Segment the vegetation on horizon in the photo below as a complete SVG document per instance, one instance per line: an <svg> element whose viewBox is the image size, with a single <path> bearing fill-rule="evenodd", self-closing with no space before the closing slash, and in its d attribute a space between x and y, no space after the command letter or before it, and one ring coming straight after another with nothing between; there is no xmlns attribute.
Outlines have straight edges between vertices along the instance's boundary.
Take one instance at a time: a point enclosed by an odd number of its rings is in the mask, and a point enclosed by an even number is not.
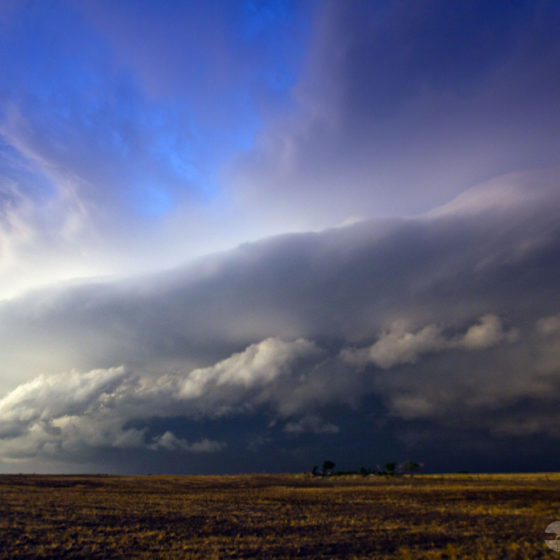
<svg viewBox="0 0 560 560"><path fill-rule="evenodd" d="M411 476L420 472L425 464L419 463L409 460L401 463L391 462L386 463L383 467L377 464L375 469L367 468L362 465L358 471L339 471L335 470L336 465L333 461L325 460L320 470L317 465L313 466L311 473L315 476L338 476L359 474L363 476L367 476L372 474L379 475L391 476L407 474Z"/></svg>

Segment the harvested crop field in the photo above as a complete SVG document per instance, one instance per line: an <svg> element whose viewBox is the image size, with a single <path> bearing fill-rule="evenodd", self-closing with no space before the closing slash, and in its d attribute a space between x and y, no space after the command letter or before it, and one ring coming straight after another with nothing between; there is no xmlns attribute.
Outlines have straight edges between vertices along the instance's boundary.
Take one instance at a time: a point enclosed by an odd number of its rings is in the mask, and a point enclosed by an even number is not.
<svg viewBox="0 0 560 560"><path fill-rule="evenodd" d="M162 559L191 558L453 558L508 559L560 558L560 553L549 549L544 542L544 530L548 524L560 518L560 474L539 474L535 475L427 475L408 477L357 476L316 478L308 475L168 476L75 476L5 475L0 477L0 558L129 558Z"/></svg>

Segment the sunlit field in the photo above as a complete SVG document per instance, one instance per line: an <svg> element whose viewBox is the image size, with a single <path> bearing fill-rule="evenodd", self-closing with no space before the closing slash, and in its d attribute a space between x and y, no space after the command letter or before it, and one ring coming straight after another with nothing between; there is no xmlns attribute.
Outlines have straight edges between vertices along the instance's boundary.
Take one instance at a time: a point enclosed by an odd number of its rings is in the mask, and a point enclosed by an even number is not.
<svg viewBox="0 0 560 560"><path fill-rule="evenodd" d="M187 558L454 558L507 559L560 558L560 553L547 548L544 543L544 530L548 524L560 518L560 474L518 475L465 475L314 477L310 475L176 476L0 476L0 558L152 558L164 559Z"/></svg>

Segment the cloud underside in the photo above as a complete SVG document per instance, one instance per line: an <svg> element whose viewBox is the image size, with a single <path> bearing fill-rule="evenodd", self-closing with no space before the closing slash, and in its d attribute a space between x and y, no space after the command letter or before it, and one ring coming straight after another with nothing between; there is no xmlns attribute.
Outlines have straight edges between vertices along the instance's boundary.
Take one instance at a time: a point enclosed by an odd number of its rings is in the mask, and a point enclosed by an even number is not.
<svg viewBox="0 0 560 560"><path fill-rule="evenodd" d="M344 437L339 419L328 412L335 406L366 412L368 398L375 397L382 405L385 416L411 424L429 419L434 439L440 427L458 421L496 437L538 434L560 437L554 404L560 395L560 264L558 216L560 198L554 173L545 180L533 175L509 176L485 186L487 204L466 194L449 205L421 218L383 222L363 222L329 231L274 238L211 257L188 267L152 277L111 284L92 284L40 292L2 304L0 311L2 363L5 395L0 402L0 455L6 462L34 458L78 461L100 449L132 449L151 453L216 454L228 449L228 435L185 437L164 420L180 418L195 422L214 419L263 418L293 440L308 434L326 438ZM14 371L28 379L22 383Z"/></svg>

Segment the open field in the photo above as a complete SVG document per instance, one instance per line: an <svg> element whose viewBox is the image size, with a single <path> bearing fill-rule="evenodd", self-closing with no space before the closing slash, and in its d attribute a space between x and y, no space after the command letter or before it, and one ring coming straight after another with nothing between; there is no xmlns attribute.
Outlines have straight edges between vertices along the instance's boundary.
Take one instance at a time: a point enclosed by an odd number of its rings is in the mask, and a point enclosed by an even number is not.
<svg viewBox="0 0 560 560"><path fill-rule="evenodd" d="M144 558L149 559L202 558L476 558L560 558L560 553L548 549L543 542L544 529L550 522L560 519L560 474L540 474L536 475L426 475L413 477L333 477L323 479L302 475L186 476L0 476L0 558Z"/></svg>

